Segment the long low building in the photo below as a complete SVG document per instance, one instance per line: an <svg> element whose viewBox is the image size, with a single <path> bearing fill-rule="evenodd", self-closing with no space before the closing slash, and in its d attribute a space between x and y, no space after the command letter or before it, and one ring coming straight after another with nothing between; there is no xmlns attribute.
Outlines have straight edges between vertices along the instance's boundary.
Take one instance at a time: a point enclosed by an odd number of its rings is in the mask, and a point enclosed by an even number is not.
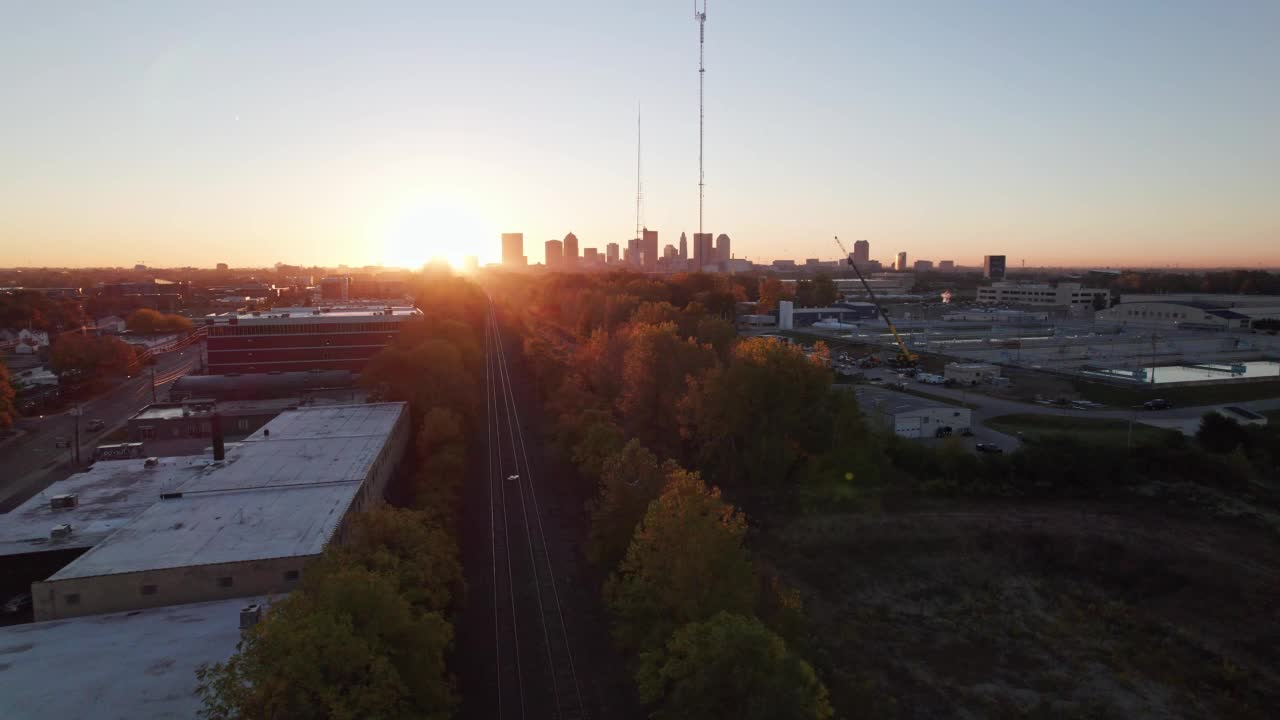
<svg viewBox="0 0 1280 720"><path fill-rule="evenodd" d="M287 411L243 441L227 449L224 459L209 458L186 480L153 496L151 503L83 554L44 581L31 585L35 619L46 620L126 610L286 592L295 586L307 561L319 555L328 543L344 541L349 514L381 501L387 484L401 462L409 439L409 418L404 402L357 405L310 407ZM112 461L147 466L152 460Z"/></svg>
<svg viewBox="0 0 1280 720"><path fill-rule="evenodd" d="M1130 296L1124 296L1124 302L1096 314L1096 319L1101 322L1123 326L1149 327L1166 329L1233 330L1247 330L1258 320L1280 320L1280 298L1270 298L1275 304L1250 303L1231 305L1229 301L1213 302L1203 299L1165 299L1160 296L1143 296L1162 298L1158 300L1129 300Z"/></svg>
<svg viewBox="0 0 1280 720"><path fill-rule="evenodd" d="M1104 307L1109 305L1110 291L1106 289L1083 287L1080 283L1060 282L1055 284L1043 283L994 282L987 286L980 286L977 290L977 299L978 303L1039 306L1059 306L1064 307L1083 306L1091 310L1097 303Z"/></svg>
<svg viewBox="0 0 1280 720"><path fill-rule="evenodd" d="M794 307L793 301L780 301L778 305L777 315L778 319L777 327L782 330L809 327L824 321L834 324L852 324L862 322L877 321L878 313L874 305L870 303L850 302L837 303L828 307Z"/></svg>

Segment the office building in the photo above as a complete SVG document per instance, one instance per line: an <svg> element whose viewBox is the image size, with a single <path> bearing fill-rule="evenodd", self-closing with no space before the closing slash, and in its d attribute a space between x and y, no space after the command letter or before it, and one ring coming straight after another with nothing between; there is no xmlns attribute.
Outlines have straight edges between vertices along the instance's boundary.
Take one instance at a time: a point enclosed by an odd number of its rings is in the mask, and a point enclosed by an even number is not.
<svg viewBox="0 0 1280 720"><path fill-rule="evenodd" d="M904 272L907 268L907 262L908 260L907 253L905 251L897 253L895 267L894 269L899 272Z"/></svg>
<svg viewBox="0 0 1280 720"><path fill-rule="evenodd" d="M561 241L557 240L547 240L544 245L544 264L549 269L558 269L562 268L564 264L563 245Z"/></svg>
<svg viewBox="0 0 1280 720"><path fill-rule="evenodd" d="M713 235L710 233L694 233L694 270L699 271L710 270L711 266L715 264L716 260L713 244Z"/></svg>
<svg viewBox="0 0 1280 720"><path fill-rule="evenodd" d="M983 278L990 280L1003 280L1006 274L1006 256L1002 255L986 255L983 261Z"/></svg>
<svg viewBox="0 0 1280 720"><path fill-rule="evenodd" d="M1097 303L1105 308L1109 303L1110 292L1106 289L1097 289L1085 288L1079 283L1062 282L1054 284L1038 283L992 282L989 286L980 286L977 290L977 301L981 303L1047 306L1085 306L1091 308Z"/></svg>
<svg viewBox="0 0 1280 720"><path fill-rule="evenodd" d="M522 233L502 233L502 265L510 267L524 267L527 263L524 253Z"/></svg>
<svg viewBox="0 0 1280 720"><path fill-rule="evenodd" d="M584 266L593 267L600 263L600 256L598 250L595 248L584 248L582 262Z"/></svg>
<svg viewBox="0 0 1280 720"><path fill-rule="evenodd" d="M618 243L608 243L606 246L606 263L611 265L619 263L619 255L620 247Z"/></svg>
<svg viewBox="0 0 1280 720"><path fill-rule="evenodd" d="M642 230L641 251L643 258L642 264L645 270L650 272L658 270L658 232L646 228Z"/></svg>
<svg viewBox="0 0 1280 720"><path fill-rule="evenodd" d="M721 233L716 239L715 254L717 262L723 264L732 258L731 248L731 241L729 235Z"/></svg>
<svg viewBox="0 0 1280 720"><path fill-rule="evenodd" d="M870 259L869 254L870 243L866 240L858 240L854 242L853 257L854 263L863 264L868 263Z"/></svg>
<svg viewBox="0 0 1280 720"><path fill-rule="evenodd" d="M562 244L562 251L564 262L564 266L571 269L578 265L578 257L579 245L578 240L574 234L571 232L564 237Z"/></svg>
<svg viewBox="0 0 1280 720"><path fill-rule="evenodd" d="M955 270L955 265L954 261L950 260L943 260L938 263L938 270L944 272L950 272Z"/></svg>
<svg viewBox="0 0 1280 720"><path fill-rule="evenodd" d="M278 308L269 312L223 313L206 317L205 366L209 374L246 373L263 373L279 371L336 370L361 371L369 359L396 339L404 323L421 317L422 313L414 307L308 307Z"/></svg>
<svg viewBox="0 0 1280 720"><path fill-rule="evenodd" d="M227 263L216 263L216 270L219 272L225 272L229 270L229 267Z"/></svg>
<svg viewBox="0 0 1280 720"><path fill-rule="evenodd" d="M921 272L927 272L933 270L933 262L926 260L916 260L913 266L914 271L918 273Z"/></svg>
<svg viewBox="0 0 1280 720"><path fill-rule="evenodd" d="M629 239L626 254L626 260L628 264L636 267L640 267L643 261L642 244L641 239L637 238Z"/></svg>
<svg viewBox="0 0 1280 720"><path fill-rule="evenodd" d="M686 234L682 232L679 240L678 253L680 260L687 260L689 256L688 253L688 247Z"/></svg>
<svg viewBox="0 0 1280 720"><path fill-rule="evenodd" d="M678 259L678 252L675 246L671 244L667 244L663 246L662 258L668 260Z"/></svg>
<svg viewBox="0 0 1280 720"><path fill-rule="evenodd" d="M305 566L331 542L346 541L349 515L381 502L388 482L401 463L411 433L406 403L381 403L295 409L284 413L245 440L226 449L225 459L214 456L159 494L149 494L150 504L48 579L31 584L35 619L47 620L287 592L295 587ZM147 469L148 459L108 461Z"/></svg>

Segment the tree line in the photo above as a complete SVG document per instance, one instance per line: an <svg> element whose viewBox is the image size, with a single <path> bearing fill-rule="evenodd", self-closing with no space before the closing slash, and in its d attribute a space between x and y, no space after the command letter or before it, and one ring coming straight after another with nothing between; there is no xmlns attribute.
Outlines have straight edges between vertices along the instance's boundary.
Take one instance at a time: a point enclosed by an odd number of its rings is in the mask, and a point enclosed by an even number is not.
<svg viewBox="0 0 1280 720"><path fill-rule="evenodd" d="M348 542L329 546L320 558L307 565L299 588L271 603L261 622L249 630L230 659L198 671L204 718L218 719L261 717L318 718L450 718L460 702L446 660L453 641L453 620L465 593L456 532L460 488L465 471L468 433L480 419L483 322L487 300L476 285L444 273L423 275L416 284L416 302L432 311L404 327L394 343L373 359L360 378L373 399L408 402L414 432L407 486L396 492L396 505L376 507L351 516Z"/></svg>

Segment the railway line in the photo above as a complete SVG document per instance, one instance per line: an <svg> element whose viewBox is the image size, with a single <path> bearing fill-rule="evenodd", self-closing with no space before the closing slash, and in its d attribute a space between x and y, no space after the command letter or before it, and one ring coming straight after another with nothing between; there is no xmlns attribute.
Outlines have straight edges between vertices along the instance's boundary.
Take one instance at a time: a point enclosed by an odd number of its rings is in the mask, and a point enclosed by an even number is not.
<svg viewBox="0 0 1280 720"><path fill-rule="evenodd" d="M548 543L546 527L556 530L554 508L540 484L531 464L517 398L495 313L491 304L486 322L485 371L487 435L487 493L490 587L485 599L492 602L493 617L492 716L498 718L577 720L588 716L570 641L572 627L566 617Z"/></svg>

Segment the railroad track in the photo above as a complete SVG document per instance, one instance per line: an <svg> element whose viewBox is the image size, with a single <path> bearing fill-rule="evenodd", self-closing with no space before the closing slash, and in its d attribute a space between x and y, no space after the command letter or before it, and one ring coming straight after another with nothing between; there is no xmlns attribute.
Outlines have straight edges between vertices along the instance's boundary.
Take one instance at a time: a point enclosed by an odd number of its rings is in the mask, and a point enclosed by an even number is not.
<svg viewBox="0 0 1280 720"><path fill-rule="evenodd" d="M547 525L556 530L555 506L544 496L539 502L539 483L531 466L505 349L491 303L486 324L486 414L488 425L488 467L487 478L494 637L494 694L498 718L554 718L560 720L578 720L587 717L570 642L570 636L547 542Z"/></svg>

